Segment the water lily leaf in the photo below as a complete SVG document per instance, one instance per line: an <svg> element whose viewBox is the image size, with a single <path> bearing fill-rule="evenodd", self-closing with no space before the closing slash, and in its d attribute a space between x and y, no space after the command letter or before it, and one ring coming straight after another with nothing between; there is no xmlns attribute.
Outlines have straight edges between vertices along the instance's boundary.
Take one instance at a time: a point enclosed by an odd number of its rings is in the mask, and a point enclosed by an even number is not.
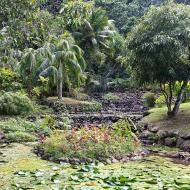
<svg viewBox="0 0 190 190"><path fill-rule="evenodd" d="M40 177L44 175L44 172L39 171L35 173L35 175L36 177Z"/></svg>
<svg viewBox="0 0 190 190"><path fill-rule="evenodd" d="M69 187L65 187L64 190L73 190L75 189L71 186L67 186Z"/></svg>

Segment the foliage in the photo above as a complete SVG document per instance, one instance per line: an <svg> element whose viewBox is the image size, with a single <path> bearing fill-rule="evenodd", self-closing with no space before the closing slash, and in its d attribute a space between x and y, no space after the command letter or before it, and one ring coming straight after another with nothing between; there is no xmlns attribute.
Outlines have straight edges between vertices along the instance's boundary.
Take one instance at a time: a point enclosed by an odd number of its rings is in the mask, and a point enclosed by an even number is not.
<svg viewBox="0 0 190 190"><path fill-rule="evenodd" d="M57 100L59 101L52 102L50 101L51 106L54 110L54 111L67 113L68 112L72 113L75 112L96 112L101 111L102 107L102 104L100 102L94 101L88 102L90 101L78 101L75 103L66 103L63 101ZM75 102L77 100L72 99L70 100Z"/></svg>
<svg viewBox="0 0 190 190"><path fill-rule="evenodd" d="M177 113L184 94L189 76L189 72L190 68L189 63L189 53L190 32L188 26L190 22L190 7L188 6L170 3L159 7L152 7L148 12L142 19L142 20L134 29L128 36L128 47L131 51L131 63L132 67L136 73L140 82L156 82L160 83L160 87L162 92L165 97L168 109L168 116L175 116ZM183 82L183 84L177 97L174 107L172 111L172 98L173 96L172 89L175 84L176 80ZM165 87L166 83L169 87L169 93L166 92ZM174 13L178 12L178 14Z"/></svg>
<svg viewBox="0 0 190 190"><path fill-rule="evenodd" d="M112 101L116 101L120 100L120 97L112 93L108 93L104 95L103 98L105 100Z"/></svg>
<svg viewBox="0 0 190 190"><path fill-rule="evenodd" d="M37 137L31 134L23 132L15 131L17 132L11 132L7 134L5 134L5 138L7 142L33 142L37 140Z"/></svg>
<svg viewBox="0 0 190 190"><path fill-rule="evenodd" d="M90 98L87 94L78 92L76 96L76 99L79 100L86 101L84 100L89 100Z"/></svg>
<svg viewBox="0 0 190 190"><path fill-rule="evenodd" d="M45 128L38 127L36 124L26 120L24 119L16 118L14 119L10 119L3 121L0 122L0 130L4 135L4 141L7 142L30 142L37 141L37 133L41 133L41 132L45 133Z"/></svg>
<svg viewBox="0 0 190 190"><path fill-rule="evenodd" d="M88 104L85 104L82 108L83 111L86 112L96 112L101 111L102 107L102 104L101 103L96 101L93 101Z"/></svg>
<svg viewBox="0 0 190 190"><path fill-rule="evenodd" d="M158 108L160 108L165 105L165 97L162 95L160 96L156 99L155 103Z"/></svg>
<svg viewBox="0 0 190 190"><path fill-rule="evenodd" d="M120 32L125 34L131 31L134 26L139 22L143 15L145 15L152 5L153 6L158 6L158 7L168 2L167 0L145 0L147 1L141 0L95 0L97 6L101 6L106 10L108 14L111 19L115 20L116 25ZM189 4L189 1L183 0L174 0L174 2L181 3Z"/></svg>
<svg viewBox="0 0 190 190"><path fill-rule="evenodd" d="M154 93L148 92L144 94L143 97L144 102L146 106L150 107L154 107L155 106L155 102L156 98Z"/></svg>
<svg viewBox="0 0 190 190"><path fill-rule="evenodd" d="M8 92L7 92L0 94L0 113L3 115L15 115L26 114L33 111L34 109L33 103L31 101L25 94Z"/></svg>
<svg viewBox="0 0 190 190"><path fill-rule="evenodd" d="M18 78L18 74L11 69L9 68L1 67L0 70L0 89L3 90L7 91L8 90L12 90L12 91L16 90L20 90L22 86L22 84L21 84L19 79Z"/></svg>
<svg viewBox="0 0 190 190"><path fill-rule="evenodd" d="M60 13L64 17L67 28L70 31L76 31L84 24L85 20L89 18L93 8L93 1L90 1L86 2L82 0L77 1L73 0L75 1L68 1L67 3L63 3L61 8Z"/></svg>
<svg viewBox="0 0 190 190"><path fill-rule="evenodd" d="M57 40L57 44L48 44L48 45L44 47L44 50L48 52L49 55L46 57L42 63L37 71L38 74L39 72L39 76L48 77L46 76L52 75L57 84L58 90L58 98L61 99L63 95L62 91L63 89L63 82L67 84L70 90L70 87L75 81L75 85L79 85L81 81L85 67L85 61L83 57L83 52L80 47L75 44L73 39L70 36L68 32L63 35L63 39L59 39ZM74 80L73 79L72 83L69 81L72 76Z"/></svg>
<svg viewBox="0 0 190 190"><path fill-rule="evenodd" d="M122 136L118 135L119 128L116 134L114 130L111 130L105 127L101 128L92 127L92 128L85 127L78 130L74 129L70 131L65 131L61 133L60 132L56 132L41 145L39 145L44 151L48 156L52 157L56 160L62 157L71 158L77 158L82 160L87 158L94 159L104 159L109 158L112 156L123 156L129 152L135 149L133 139L130 135L130 132L126 137L126 134ZM128 138L126 141L127 136Z"/></svg>
<svg viewBox="0 0 190 190"><path fill-rule="evenodd" d="M34 121L36 122L27 121L26 119L16 118L14 119L9 119L4 121L0 121L0 133L3 134L4 138L0 140L4 140L6 142L30 142L37 141L38 137L38 135L42 135L43 134L46 136L51 134L51 130L52 126L48 123L48 125L45 121L45 119Z"/></svg>

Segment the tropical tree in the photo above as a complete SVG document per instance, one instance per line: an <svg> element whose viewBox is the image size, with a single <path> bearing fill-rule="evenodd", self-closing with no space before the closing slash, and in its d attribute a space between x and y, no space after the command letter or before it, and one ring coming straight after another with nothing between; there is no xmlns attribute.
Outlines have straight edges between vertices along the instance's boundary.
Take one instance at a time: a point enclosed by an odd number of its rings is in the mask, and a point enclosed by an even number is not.
<svg viewBox="0 0 190 190"><path fill-rule="evenodd" d="M147 12L151 6L158 6L158 7L170 1L175 1L173 2L179 3L190 4L190 1L186 0L95 0L95 4L96 6L100 6L107 11L109 18L115 20L116 24L116 26L119 30L120 32L125 34L131 31L131 30L139 21L143 15L147 13Z"/></svg>
<svg viewBox="0 0 190 190"><path fill-rule="evenodd" d="M35 51L31 48L29 49L27 49L24 54L20 63L20 72L22 79L24 83L27 87L28 94L31 96L32 88L33 81L35 76L36 60L36 56Z"/></svg>
<svg viewBox="0 0 190 190"><path fill-rule="evenodd" d="M160 83L160 88L164 95L167 104L169 116L174 116L178 113L180 105L183 99L183 97L190 75L190 32L189 28L190 24L190 7L185 5L179 5L174 3L170 3L160 7L152 7L147 14L143 17L141 22L137 25L129 35L127 39L128 41L128 47L131 51L131 57L130 61L132 67L136 73L137 77L142 83L147 82L156 82ZM181 83L181 87L177 96L176 99L173 99L173 89L176 83L177 80ZM175 100L175 103L172 109L172 101Z"/></svg>
<svg viewBox="0 0 190 190"><path fill-rule="evenodd" d="M63 82L71 83L70 82L70 78L72 75L72 81L76 80L79 84L81 77L85 68L85 61L83 57L83 53L81 49L76 45L75 45L73 40L70 38L61 40L57 45L55 45L51 44L47 49L47 46L44 48L50 52L51 52L52 56L50 56L44 60L44 61L38 70L39 77L40 76L48 76L53 74L57 81L57 85L58 97L60 99L62 99L63 95L62 88L63 90Z"/></svg>
<svg viewBox="0 0 190 190"><path fill-rule="evenodd" d="M100 8L98 8L93 10L89 20L85 20L83 25L78 29L78 31L73 33L74 36L77 41L79 42L80 46L84 48L85 49L89 49L89 48L94 50L96 51L101 49L99 48L108 49L109 49L109 42L113 40L113 37L116 32L113 23L113 21L109 20L106 14L106 11Z"/></svg>
<svg viewBox="0 0 190 190"><path fill-rule="evenodd" d="M67 0L63 3L62 4L60 12L60 15L64 18L66 26L67 26L67 30L72 31L70 32L74 32L76 31L84 24L85 20L87 20L89 19L91 14L94 7L94 2L92 1L86 1L88 2L81 0L77 0L69 1Z"/></svg>

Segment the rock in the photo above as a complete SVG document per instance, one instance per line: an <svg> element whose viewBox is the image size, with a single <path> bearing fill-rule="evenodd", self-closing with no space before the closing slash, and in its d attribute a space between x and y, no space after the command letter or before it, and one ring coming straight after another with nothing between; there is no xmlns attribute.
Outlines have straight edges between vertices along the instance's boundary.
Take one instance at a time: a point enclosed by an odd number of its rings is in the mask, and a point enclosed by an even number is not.
<svg viewBox="0 0 190 190"><path fill-rule="evenodd" d="M129 157L126 156L124 157L119 161L124 162L128 162L130 160Z"/></svg>
<svg viewBox="0 0 190 190"><path fill-rule="evenodd" d="M178 138L177 141L176 147L178 148L182 148L181 147L184 142L184 139L180 138Z"/></svg>
<svg viewBox="0 0 190 190"><path fill-rule="evenodd" d="M160 130L160 132L159 130L157 134L160 140L161 139L168 137L168 131Z"/></svg>
<svg viewBox="0 0 190 190"><path fill-rule="evenodd" d="M175 131L171 130L169 132L168 130L168 135L166 136L171 137L178 137L179 135L179 131L173 130Z"/></svg>
<svg viewBox="0 0 190 190"><path fill-rule="evenodd" d="M181 135L180 137L186 140L190 140L190 131L189 133Z"/></svg>
<svg viewBox="0 0 190 190"><path fill-rule="evenodd" d="M184 150L185 151L189 151L190 153L190 140L186 140L181 144L180 148Z"/></svg>
<svg viewBox="0 0 190 190"><path fill-rule="evenodd" d="M63 128L64 126L64 122L60 121L58 123L59 128Z"/></svg>
<svg viewBox="0 0 190 190"><path fill-rule="evenodd" d="M147 125L149 126L147 127L150 132L157 133L159 130L159 128L155 126L151 125Z"/></svg>
<svg viewBox="0 0 190 190"><path fill-rule="evenodd" d="M164 139L164 144L167 146L171 147L175 147L176 145L177 140L176 137L168 137Z"/></svg>
<svg viewBox="0 0 190 190"><path fill-rule="evenodd" d="M155 143L154 140L152 140L142 139L141 142L146 145L153 145Z"/></svg>
<svg viewBox="0 0 190 190"><path fill-rule="evenodd" d="M110 159L106 159L106 163L109 164L113 163L112 162Z"/></svg>
<svg viewBox="0 0 190 190"><path fill-rule="evenodd" d="M146 130L142 132L139 137L141 139L145 139L149 140L153 138L152 137L154 134L151 132L147 130Z"/></svg>
<svg viewBox="0 0 190 190"><path fill-rule="evenodd" d="M115 158L116 159L119 161L122 159L122 156L116 155Z"/></svg>
<svg viewBox="0 0 190 190"><path fill-rule="evenodd" d="M69 163L69 159L67 158L62 157L58 159L60 160L58 161L65 163Z"/></svg>
<svg viewBox="0 0 190 190"><path fill-rule="evenodd" d="M76 158L71 158L73 159L69 159L69 163L75 165L75 164L79 164L80 162L80 160Z"/></svg>
<svg viewBox="0 0 190 190"><path fill-rule="evenodd" d="M179 151L178 156L177 158L183 160L188 160L190 158L190 154L187 152L180 152Z"/></svg>
<svg viewBox="0 0 190 190"><path fill-rule="evenodd" d="M4 139L5 138L5 134L4 133L0 131L0 140Z"/></svg>
<svg viewBox="0 0 190 190"><path fill-rule="evenodd" d="M112 163L118 163L119 161L117 159L113 158L111 160Z"/></svg>

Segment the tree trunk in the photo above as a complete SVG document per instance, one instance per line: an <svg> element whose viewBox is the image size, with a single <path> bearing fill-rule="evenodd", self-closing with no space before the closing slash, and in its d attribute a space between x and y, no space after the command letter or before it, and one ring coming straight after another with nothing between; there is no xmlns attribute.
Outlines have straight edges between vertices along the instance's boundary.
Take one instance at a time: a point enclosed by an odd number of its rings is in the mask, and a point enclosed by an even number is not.
<svg viewBox="0 0 190 190"><path fill-rule="evenodd" d="M63 85L63 72L62 74L63 70L63 66L61 62L60 61L58 72L58 99L62 99L63 95L62 93Z"/></svg>
<svg viewBox="0 0 190 190"><path fill-rule="evenodd" d="M183 84L177 97L177 99L174 106L173 110L169 113L168 112L168 116L175 117L179 111L180 104L182 103L185 91L187 86L188 80L184 81L183 80Z"/></svg>
<svg viewBox="0 0 190 190"><path fill-rule="evenodd" d="M27 91L30 98L32 97L32 81L31 83L32 80L30 74L27 82Z"/></svg>

